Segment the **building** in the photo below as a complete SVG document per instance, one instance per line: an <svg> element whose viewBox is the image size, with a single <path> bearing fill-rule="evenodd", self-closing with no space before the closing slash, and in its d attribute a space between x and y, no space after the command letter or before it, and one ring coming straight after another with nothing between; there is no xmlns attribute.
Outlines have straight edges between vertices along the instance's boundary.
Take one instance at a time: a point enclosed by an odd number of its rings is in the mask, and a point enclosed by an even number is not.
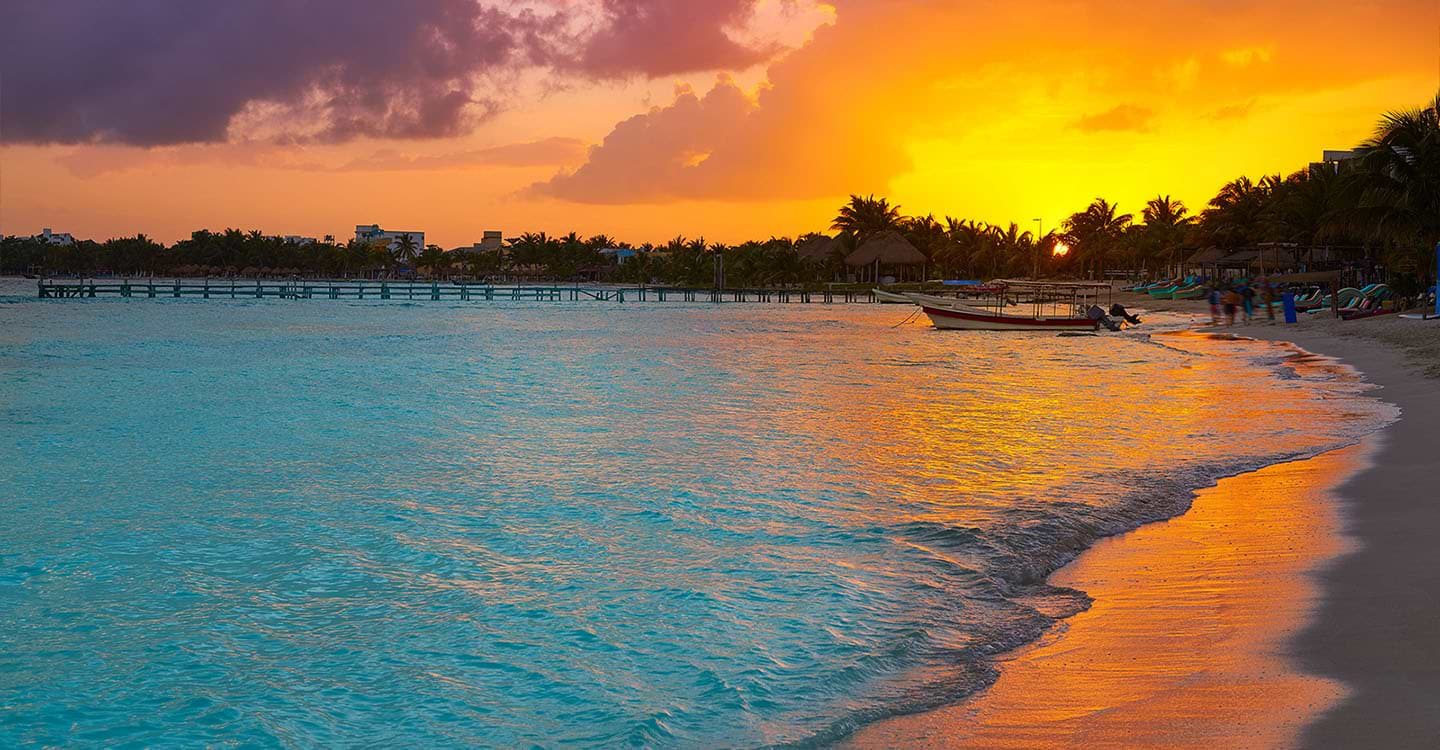
<svg viewBox="0 0 1440 750"><path fill-rule="evenodd" d="M392 253L399 248L401 237L407 235L412 239L417 254L426 246L424 231L390 231L382 229L379 225L356 225L355 240L362 242L383 242Z"/></svg>
<svg viewBox="0 0 1440 750"><path fill-rule="evenodd" d="M52 232L51 228L45 227L40 234L34 235L29 239L40 241L54 245L72 245L75 241L73 237L70 233L58 233Z"/></svg>
<svg viewBox="0 0 1440 750"><path fill-rule="evenodd" d="M477 253L504 250L503 237L502 232L498 230L485 230L481 241L468 246L458 246L451 251L470 253Z"/></svg>
<svg viewBox="0 0 1440 750"><path fill-rule="evenodd" d="M608 259L612 259L618 264L622 264L637 256L638 252L632 248L608 247L610 248L603 248L598 251L601 256Z"/></svg>
<svg viewBox="0 0 1440 750"><path fill-rule="evenodd" d="M267 239L291 243L299 245L308 245L317 243L317 239L313 237L294 235L274 235L265 237Z"/></svg>
<svg viewBox="0 0 1440 750"><path fill-rule="evenodd" d="M1342 162L1352 159L1356 156L1354 150L1333 150L1327 149L1322 151L1322 159L1318 162L1312 162L1309 166L1309 170L1312 174L1317 171L1324 169L1333 172L1338 172Z"/></svg>

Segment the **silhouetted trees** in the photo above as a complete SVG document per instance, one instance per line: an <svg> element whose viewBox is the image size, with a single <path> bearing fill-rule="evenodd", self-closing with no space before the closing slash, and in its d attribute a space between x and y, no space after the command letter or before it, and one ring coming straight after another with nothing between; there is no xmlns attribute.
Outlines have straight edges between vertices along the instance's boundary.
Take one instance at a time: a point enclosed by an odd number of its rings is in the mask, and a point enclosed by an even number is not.
<svg viewBox="0 0 1440 750"><path fill-rule="evenodd" d="M999 225L953 217L905 216L884 197L850 195L830 225L838 240L819 258L797 252L798 245L814 236L778 237L727 245L679 236L662 245L629 245L606 235L524 233L499 248L443 250L433 244L420 249L411 236L400 236L393 251L382 243L321 241L297 243L231 228L219 233L201 230L167 248L141 235L61 246L16 236L0 240L0 272L91 274L386 276L399 272L433 278L506 278L557 281L588 280L709 286L722 262L728 284L736 286L795 285L847 279L844 256L877 233L895 230L924 254L932 277L985 279L1034 273L1097 277L1113 267L1159 274L1174 267L1199 248L1230 250L1265 243L1290 243L1302 249L1326 244L1363 249L1366 259L1417 281L1433 277L1432 252L1440 236L1440 93L1425 107L1385 114L1352 159L1308 167L1288 175L1241 176L1224 185L1197 215L1170 195L1158 195L1140 207L1139 218L1101 197L1064 220L1061 231L1038 237L1013 222ZM1051 251L1062 240L1072 247L1071 253L1059 258Z"/></svg>

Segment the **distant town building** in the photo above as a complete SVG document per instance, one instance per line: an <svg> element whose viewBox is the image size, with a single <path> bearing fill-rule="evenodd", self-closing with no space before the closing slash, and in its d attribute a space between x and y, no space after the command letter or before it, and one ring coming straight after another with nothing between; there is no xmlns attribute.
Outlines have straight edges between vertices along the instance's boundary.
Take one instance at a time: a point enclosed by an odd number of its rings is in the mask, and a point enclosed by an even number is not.
<svg viewBox="0 0 1440 750"><path fill-rule="evenodd" d="M401 236L408 235L413 240L417 253L425 247L425 235L423 231L390 231L382 229L379 225L356 225L355 240L362 242L384 242L389 250L393 252L399 247Z"/></svg>
<svg viewBox="0 0 1440 750"><path fill-rule="evenodd" d="M301 245L307 245L316 243L317 239L313 237L294 235L274 235L270 236L266 236L266 239L276 240Z"/></svg>
<svg viewBox="0 0 1440 750"><path fill-rule="evenodd" d="M1333 172L1338 171L1341 163L1357 156L1353 150L1331 150L1327 149L1322 151L1322 159L1318 162L1312 162L1309 166L1311 173L1324 169Z"/></svg>
<svg viewBox="0 0 1440 750"><path fill-rule="evenodd" d="M503 236L502 231L496 230L485 230L481 241L470 245L453 248L453 251L475 253L493 251L504 251Z"/></svg>
<svg viewBox="0 0 1440 750"><path fill-rule="evenodd" d="M627 248L612 247L600 249L598 252L608 259L613 259L618 263L623 263L637 256L638 251L632 248Z"/></svg>
<svg viewBox="0 0 1440 750"><path fill-rule="evenodd" d="M32 235L30 239L44 242L54 245L72 245L75 241L73 237L70 233L60 233L52 232L51 228L45 227L40 234Z"/></svg>

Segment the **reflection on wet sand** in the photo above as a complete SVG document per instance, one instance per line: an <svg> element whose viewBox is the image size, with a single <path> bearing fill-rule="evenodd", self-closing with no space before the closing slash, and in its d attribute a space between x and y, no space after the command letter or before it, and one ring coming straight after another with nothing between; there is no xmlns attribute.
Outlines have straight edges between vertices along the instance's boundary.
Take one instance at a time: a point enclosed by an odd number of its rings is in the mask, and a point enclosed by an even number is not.
<svg viewBox="0 0 1440 750"><path fill-rule="evenodd" d="M1343 551L1339 513L1332 491L1366 464L1374 441L1220 481L1216 487L1199 492L1193 508L1185 515L1100 542L1050 580L1086 591L1095 598L1091 609L1064 622L1047 637L1001 661L1001 677L991 689L956 707L872 725L849 741L855 747L1068 748L1203 748L1282 747L1292 745L1303 725L1344 695L1339 683L1298 672L1286 655L1287 640L1313 610L1319 590L1309 574Z"/></svg>

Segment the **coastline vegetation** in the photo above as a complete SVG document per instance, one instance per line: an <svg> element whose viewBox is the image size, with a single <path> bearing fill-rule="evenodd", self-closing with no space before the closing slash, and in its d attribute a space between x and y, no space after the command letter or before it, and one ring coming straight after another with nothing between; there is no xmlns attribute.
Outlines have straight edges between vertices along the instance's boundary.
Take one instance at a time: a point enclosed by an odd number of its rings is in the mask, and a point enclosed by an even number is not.
<svg viewBox="0 0 1440 750"><path fill-rule="evenodd" d="M1136 216L1101 197L1064 220L1059 228L1039 236L1018 223L994 224L948 216L907 216L883 197L851 195L831 223L837 243L818 234L771 238L728 245L679 236L663 244L630 245L605 235L524 233L493 250L422 248L406 235L392 249L376 243L321 241L300 243L231 228L219 233L201 229L168 247L143 235L62 245L13 236L0 239L0 273L220 276L404 277L568 281L577 280L709 286L715 281L718 254L729 285L751 287L810 284L855 278L844 257L867 240L889 230L897 232L925 256L927 277L982 279L1035 274L1099 278L1109 268L1154 275L1168 273L1201 249L1228 251L1270 243L1292 247L1303 254L1318 247L1343 248L1351 264L1411 287L1434 279L1432 253L1440 232L1440 95L1424 107L1385 114L1351 159L1309 165L1288 175L1241 176L1228 183L1199 211L1163 193L1147 201ZM1074 250L1062 255L1054 251L1060 242Z"/></svg>

